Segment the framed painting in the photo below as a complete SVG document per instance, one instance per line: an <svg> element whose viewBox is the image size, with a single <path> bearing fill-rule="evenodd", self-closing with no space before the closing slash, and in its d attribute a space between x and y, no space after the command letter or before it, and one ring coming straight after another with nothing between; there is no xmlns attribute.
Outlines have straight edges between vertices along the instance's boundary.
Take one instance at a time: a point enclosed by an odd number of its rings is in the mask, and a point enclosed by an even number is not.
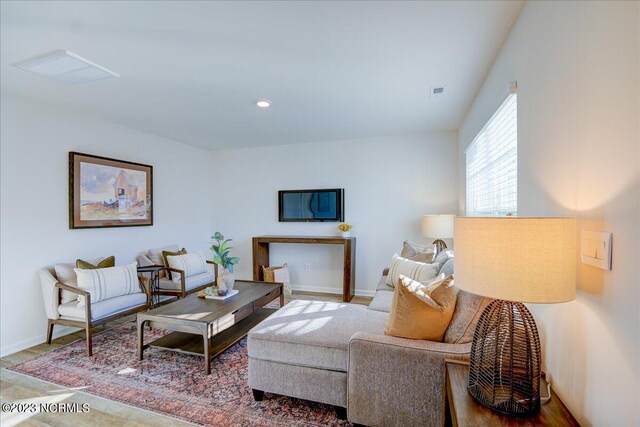
<svg viewBox="0 0 640 427"><path fill-rule="evenodd" d="M70 229L139 226L153 226L153 205L152 201L153 179L153 166L74 152L69 152L69 225Z"/></svg>

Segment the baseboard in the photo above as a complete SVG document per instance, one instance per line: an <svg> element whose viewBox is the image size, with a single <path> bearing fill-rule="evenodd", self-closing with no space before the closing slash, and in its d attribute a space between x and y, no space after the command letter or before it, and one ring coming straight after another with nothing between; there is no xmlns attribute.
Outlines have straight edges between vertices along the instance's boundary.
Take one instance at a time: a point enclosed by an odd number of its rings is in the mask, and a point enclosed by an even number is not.
<svg viewBox="0 0 640 427"><path fill-rule="evenodd" d="M310 292L324 293L331 294L342 295L342 290L337 288L325 287L314 286L302 285L296 285L292 284L292 289L297 291ZM355 295L358 296L371 297L375 296L375 290L357 290L356 288Z"/></svg>
<svg viewBox="0 0 640 427"><path fill-rule="evenodd" d="M4 357L9 355L29 348L46 342L46 333L44 333L39 335L11 344L0 347L0 357ZM55 325L54 328L53 339L78 331L80 329L67 326Z"/></svg>

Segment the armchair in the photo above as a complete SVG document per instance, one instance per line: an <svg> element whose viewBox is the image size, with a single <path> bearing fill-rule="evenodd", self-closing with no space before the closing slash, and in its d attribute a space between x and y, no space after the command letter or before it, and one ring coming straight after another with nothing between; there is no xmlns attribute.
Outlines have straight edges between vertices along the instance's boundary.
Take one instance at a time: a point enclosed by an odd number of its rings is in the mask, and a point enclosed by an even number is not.
<svg viewBox="0 0 640 427"><path fill-rule="evenodd" d="M138 264L142 266L159 265L164 266L164 272L160 274L158 287L151 290L152 298L156 296L167 296L171 297L184 298L189 294L197 292L214 284L217 276L217 266L211 261L207 259L207 264L210 268L208 272L186 277L183 271L166 265L162 253L163 251L176 252L180 250L178 244L157 248L149 249L146 254L142 254L138 256ZM174 282L169 276L168 272L177 273L181 274L179 283ZM149 273L143 273L145 277L149 278Z"/></svg>
<svg viewBox="0 0 640 427"><path fill-rule="evenodd" d="M148 309L150 302L150 294L147 287L140 281L140 292L116 297L93 303L91 301L91 295L85 290L60 282L56 276L53 268L46 268L39 271L41 284L47 317L47 327L46 340L47 344L51 344L54 325L62 325L85 329L86 339L86 354L92 357L92 328L110 321ZM84 297L86 302L84 307L80 307L77 300L63 302L61 298L62 291L67 291L75 295Z"/></svg>

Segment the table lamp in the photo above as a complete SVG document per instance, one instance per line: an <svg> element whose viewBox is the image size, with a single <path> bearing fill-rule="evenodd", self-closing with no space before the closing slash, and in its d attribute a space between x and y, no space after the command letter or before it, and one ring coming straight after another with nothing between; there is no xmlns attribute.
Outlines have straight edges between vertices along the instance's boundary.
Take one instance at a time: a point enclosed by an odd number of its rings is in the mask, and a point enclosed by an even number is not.
<svg viewBox="0 0 640 427"><path fill-rule="evenodd" d="M455 219L456 260L455 265L455 283L457 287L471 293L496 299L482 312L475 330L471 348L468 392L480 403L494 410L511 415L535 415L540 409L540 371L541 357L540 342L534 318L523 303L556 303L570 301L575 297L576 283L576 220L568 218L523 218L519 217L485 218L459 217Z"/></svg>
<svg viewBox="0 0 640 427"><path fill-rule="evenodd" d="M422 221L422 232L423 236L436 239L433 243L436 247L438 253L448 247L442 239L454 237L454 221L455 215L449 214L443 214L441 215L424 215Z"/></svg>

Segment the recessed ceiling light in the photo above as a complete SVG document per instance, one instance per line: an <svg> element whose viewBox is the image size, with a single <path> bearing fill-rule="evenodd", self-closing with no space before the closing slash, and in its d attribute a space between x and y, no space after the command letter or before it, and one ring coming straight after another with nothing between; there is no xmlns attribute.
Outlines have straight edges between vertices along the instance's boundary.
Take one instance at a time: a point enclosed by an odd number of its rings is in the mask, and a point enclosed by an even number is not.
<svg viewBox="0 0 640 427"><path fill-rule="evenodd" d="M271 103L269 100L263 99L259 99L261 100L257 100L254 102L257 107L262 108L266 108L270 107Z"/></svg>
<svg viewBox="0 0 640 427"><path fill-rule="evenodd" d="M113 77L119 77L119 75L70 52L63 50L58 50L13 64L18 68L35 74L64 84L71 85L82 83Z"/></svg>

